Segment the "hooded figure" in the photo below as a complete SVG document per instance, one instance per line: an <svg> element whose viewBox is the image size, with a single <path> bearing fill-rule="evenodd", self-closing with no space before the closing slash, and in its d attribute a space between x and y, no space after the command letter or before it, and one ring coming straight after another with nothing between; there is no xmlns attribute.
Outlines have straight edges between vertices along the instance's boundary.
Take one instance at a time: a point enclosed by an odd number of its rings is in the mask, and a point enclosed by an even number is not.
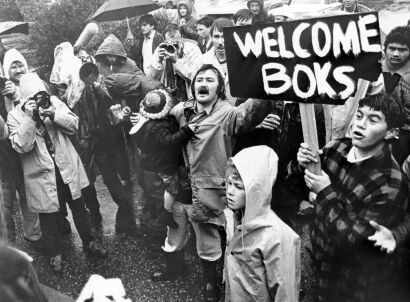
<svg viewBox="0 0 410 302"><path fill-rule="evenodd" d="M264 10L264 0L251 0L247 2L247 8L251 10L253 15L252 22L254 24L257 22L262 22L267 21L267 17L268 17L265 11ZM251 5L252 3L256 3L259 4L260 10L258 14L255 14L253 10L251 9Z"/></svg>
<svg viewBox="0 0 410 302"><path fill-rule="evenodd" d="M246 203L241 219L237 218L235 230L226 252L226 264L225 268L226 278L226 301L257 301L294 302L299 301L300 273L300 237L270 209L271 194L277 173L278 157L272 149L266 146L255 146L241 151L236 156L231 158L243 181L246 198Z"/></svg>
<svg viewBox="0 0 410 302"><path fill-rule="evenodd" d="M24 57L18 50L14 49L10 49L5 53L4 60L3 69L4 67L4 74L7 79L10 79L10 72L9 74L10 67L13 63L17 61L22 63L23 64L26 71L25 73L29 72L28 71L28 65L26 60Z"/></svg>
<svg viewBox="0 0 410 302"><path fill-rule="evenodd" d="M80 80L79 73L82 63L80 59L74 55L74 50L72 45L68 42L64 42L55 47L54 53L54 63L50 77L50 82L57 85L62 85L66 87L63 97L67 101L67 105L71 108L78 102L81 97L83 90L85 86L84 82Z"/></svg>
<svg viewBox="0 0 410 302"><path fill-rule="evenodd" d="M193 7L190 1L187 1L183 0L178 3L177 7L178 19L178 25L182 34L183 38L191 39L196 41L199 37L197 33L196 25L196 21L198 21L192 16L193 11ZM187 11L187 14L183 17L180 13L180 9L181 7L185 7ZM185 20L185 22L180 20L183 19Z"/></svg>
<svg viewBox="0 0 410 302"><path fill-rule="evenodd" d="M21 103L9 113L7 123L10 130L10 139L13 147L20 155L23 168L26 196L29 209L34 212L43 213L51 213L59 211L59 204L58 200L54 161L48 151L45 140L42 135L42 131L37 128L33 119L28 118L22 108L22 106L27 100L38 92L47 90L43 82L36 74L31 73L23 76L20 83L21 95ZM80 159L71 142L68 135L74 135L78 127L78 117L70 111L68 107L56 97L51 96L50 101L55 108L55 116L53 121L47 117L44 122L55 149L55 163L59 169L64 182L69 185L70 191L73 199L77 199L81 197L81 189L85 188L89 183L84 169Z"/></svg>
<svg viewBox="0 0 410 302"><path fill-rule="evenodd" d="M98 49L95 55L96 60L100 75L104 78L110 74L117 73L140 74L144 75L144 73L139 69L134 61L127 57L127 54L122 43L114 34L110 34L103 42ZM115 62L111 62L106 58L110 56L115 56L116 58Z"/></svg>

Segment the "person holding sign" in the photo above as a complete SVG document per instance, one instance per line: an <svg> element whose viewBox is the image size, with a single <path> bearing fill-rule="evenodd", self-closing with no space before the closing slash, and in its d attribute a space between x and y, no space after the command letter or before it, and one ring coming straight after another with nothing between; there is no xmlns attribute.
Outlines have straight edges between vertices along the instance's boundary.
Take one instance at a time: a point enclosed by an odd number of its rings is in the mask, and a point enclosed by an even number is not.
<svg viewBox="0 0 410 302"><path fill-rule="evenodd" d="M259 124L273 108L275 102L251 98L238 107L233 107L226 101L224 80L218 69L211 65L203 65L194 76L191 89L194 99L176 105L171 112L176 118L180 127L188 123L193 125L194 135L183 149L184 158L186 166L189 170L189 176L192 187L192 204L184 204L178 201L174 201L174 219L179 225L178 229L168 229L167 237L163 249L167 253L182 251L186 242L187 226L188 219L192 223L197 239L197 251L202 263L205 283L204 290L205 301L218 301L218 290L216 274L216 265L222 255L221 242L219 227L225 225L225 218L224 211L226 207L225 176L226 163L232 152L232 136L249 131ZM131 122L137 123L138 118L131 117ZM157 276L162 273L153 273ZM165 273L169 270L166 268Z"/></svg>
<svg viewBox="0 0 410 302"><path fill-rule="evenodd" d="M318 275L318 301L397 301L395 288L398 275L397 254L387 255L376 247L368 239L375 231L372 221L389 228L403 221L409 193L409 185L407 179L392 156L390 144L404 123L404 110L395 98L382 94L376 94L360 100L358 110L352 122L352 137L332 141L322 151L322 175L315 175L306 169L307 164L318 162L308 144L302 143L297 156L299 167L305 170L305 181L309 189L317 194L315 205L316 217L312 232L312 249Z"/></svg>

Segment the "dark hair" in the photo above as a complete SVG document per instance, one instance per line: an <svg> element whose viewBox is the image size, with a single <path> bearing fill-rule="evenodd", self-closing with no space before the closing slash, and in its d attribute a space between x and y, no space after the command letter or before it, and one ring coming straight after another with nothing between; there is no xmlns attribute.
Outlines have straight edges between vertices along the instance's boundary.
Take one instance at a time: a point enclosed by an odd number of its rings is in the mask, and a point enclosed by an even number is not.
<svg viewBox="0 0 410 302"><path fill-rule="evenodd" d="M248 9L242 9L238 11L237 11L233 17L235 23L240 19L248 20L253 18L253 16L252 12Z"/></svg>
<svg viewBox="0 0 410 302"><path fill-rule="evenodd" d="M195 91L195 83L198 75L203 73L208 70L210 70L214 71L217 76L218 80L217 94L219 99L226 99L225 88L225 84L224 79L222 75L218 69L213 65L209 64L205 64L201 66L201 67L196 73L192 81L191 87L191 91L194 98L196 98Z"/></svg>
<svg viewBox="0 0 410 302"><path fill-rule="evenodd" d="M394 43L405 45L410 49L410 27L406 26L399 26L390 31L390 32L386 37L386 39L384 43L385 51L386 51L389 44Z"/></svg>
<svg viewBox="0 0 410 302"><path fill-rule="evenodd" d="M205 16L203 17L197 21L197 25L201 24L202 25L203 25L208 28L211 27L214 21L213 18L212 18L208 16Z"/></svg>
<svg viewBox="0 0 410 302"><path fill-rule="evenodd" d="M359 101L359 108L362 107L367 106L375 111L379 111L383 113L387 124L388 130L395 128L401 128L405 123L405 112L402 104L398 100L395 96L382 93L378 93L380 94L370 95L364 98Z"/></svg>
<svg viewBox="0 0 410 302"><path fill-rule="evenodd" d="M222 29L226 27L234 26L234 24L232 20L225 18L217 18L213 23L210 32L211 35L213 35L214 30L218 30L218 31L222 32Z"/></svg>
<svg viewBox="0 0 410 302"><path fill-rule="evenodd" d="M153 16L149 14L147 14L142 16L141 16L139 20L139 23L140 25L145 22L146 23L150 25L155 27L156 26L156 22Z"/></svg>
<svg viewBox="0 0 410 302"><path fill-rule="evenodd" d="M169 33L179 32L180 34L180 31L178 25L173 23L169 23L171 24L168 24L165 28L163 32L164 38L166 34Z"/></svg>

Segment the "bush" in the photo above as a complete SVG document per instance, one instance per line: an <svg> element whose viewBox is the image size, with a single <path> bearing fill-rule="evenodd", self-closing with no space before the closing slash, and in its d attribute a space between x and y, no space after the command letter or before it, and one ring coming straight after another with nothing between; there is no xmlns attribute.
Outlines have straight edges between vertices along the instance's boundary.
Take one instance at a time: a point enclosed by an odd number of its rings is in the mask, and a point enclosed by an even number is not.
<svg viewBox="0 0 410 302"><path fill-rule="evenodd" d="M89 18L105 0L65 0L56 2L48 6L39 12L34 18L35 22L30 29L30 47L36 50L36 59L35 66L39 74L43 79L47 79L51 70L54 60L54 49L60 42L68 41L74 44L85 26L88 22Z"/></svg>

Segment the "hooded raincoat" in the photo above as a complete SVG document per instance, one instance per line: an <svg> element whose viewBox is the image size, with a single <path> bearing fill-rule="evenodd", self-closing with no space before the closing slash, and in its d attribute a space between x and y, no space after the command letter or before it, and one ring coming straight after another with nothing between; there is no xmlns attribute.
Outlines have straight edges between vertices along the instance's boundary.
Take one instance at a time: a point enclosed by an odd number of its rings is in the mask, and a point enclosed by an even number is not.
<svg viewBox="0 0 410 302"><path fill-rule="evenodd" d="M14 49L9 49L5 54L3 63L4 73L4 74L7 79L11 78L9 76L9 71L11 64L17 61L22 63L24 66L26 70L27 73L28 71L28 67L26 59L24 57L18 50Z"/></svg>
<svg viewBox="0 0 410 302"><path fill-rule="evenodd" d="M189 39L197 41L198 37L199 37L197 33L196 24L197 20L193 17L193 7L190 1L187 1L183 0L178 2L177 8L178 18L178 26L181 18L185 18L186 22L186 24L182 26L180 26L180 30L183 37ZM187 15L183 17L179 14L179 10L181 6L185 6L187 9Z"/></svg>
<svg viewBox="0 0 410 302"><path fill-rule="evenodd" d="M226 251L226 290L225 301L244 302L250 301L257 302L273 301L278 302L298 302L300 282L300 237L270 209L270 204L272 188L275 181L277 172L278 158L274 151L266 146L256 146L242 150L232 160L240 175L244 184L246 199L245 213L241 221L237 221L234 234Z"/></svg>
<svg viewBox="0 0 410 302"><path fill-rule="evenodd" d="M274 107L274 101L255 99L250 99L237 107L233 107L225 100L220 99L208 110L201 114L196 111L196 100L190 100L184 103L179 103L170 112L176 117L180 127L190 122L196 125L195 134L183 149L184 160L191 179L193 208L191 217L192 221L224 225L225 219L223 211L226 207L225 176L227 159L232 155L232 137L252 130L259 124Z"/></svg>
<svg viewBox="0 0 410 302"><path fill-rule="evenodd" d="M57 45L54 51L54 63L50 77L50 82L57 85L62 84L67 84L67 89L63 98L67 100L67 105L72 109L79 100L85 87L85 83L80 79L79 73L82 63L80 59L74 55L74 50L72 45L68 42L64 42L58 45Z"/></svg>
<svg viewBox="0 0 410 302"><path fill-rule="evenodd" d="M114 34L110 34L103 42L98 49L95 55L100 74L104 78L110 74L119 73L124 73L140 75L140 74L144 75L144 73L139 69L134 61L127 57L127 54L122 43ZM108 55L114 55L120 58L114 65L109 65L104 56Z"/></svg>
<svg viewBox="0 0 410 302"><path fill-rule="evenodd" d="M27 74L22 77L20 81L21 95L22 102L9 113L7 123L10 130L10 139L13 147L20 155L23 168L26 196L29 209L34 212L43 213L49 213L58 212L59 206L57 191L55 165L57 166L61 174L64 183L68 184L73 199L77 199L81 197L81 190L89 185L89 182L79 156L75 150L68 136L76 133L78 126L78 117L70 111L68 107L56 97L51 96L51 103L56 107L54 120L46 118L44 123L55 148L55 156L54 161L49 153L44 138L41 134L41 130L36 127L36 122L27 116L22 109L22 106L28 98L40 91L47 91L41 79L35 74Z"/></svg>

